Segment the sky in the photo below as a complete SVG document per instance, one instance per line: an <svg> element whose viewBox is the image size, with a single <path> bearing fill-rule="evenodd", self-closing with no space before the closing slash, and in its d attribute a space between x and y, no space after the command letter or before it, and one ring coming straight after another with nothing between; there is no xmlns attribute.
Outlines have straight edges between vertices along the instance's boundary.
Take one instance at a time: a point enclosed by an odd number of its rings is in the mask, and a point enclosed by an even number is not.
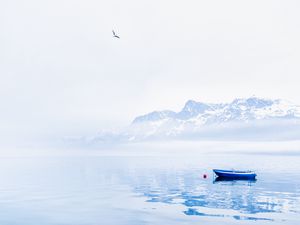
<svg viewBox="0 0 300 225"><path fill-rule="evenodd" d="M267 98L283 98L300 105L300 28L300 2L296 0L255 0L251 1L237 0L214 0L210 1L194 0L181 1L173 0L111 0L107 1L95 0L26 0L1 0L0 5L0 125L0 134L4 140L17 140L32 135L36 137L91 134L104 129L113 129L128 125L136 116L156 110L168 109L179 111L188 99L206 102L229 102L236 98L255 96ZM112 28L122 38L118 39L112 37Z"/></svg>

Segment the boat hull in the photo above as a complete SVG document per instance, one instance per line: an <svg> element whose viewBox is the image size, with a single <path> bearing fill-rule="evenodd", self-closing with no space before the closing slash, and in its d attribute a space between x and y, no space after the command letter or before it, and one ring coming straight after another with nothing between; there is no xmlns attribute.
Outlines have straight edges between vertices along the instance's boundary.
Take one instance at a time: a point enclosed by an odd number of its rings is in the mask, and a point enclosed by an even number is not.
<svg viewBox="0 0 300 225"><path fill-rule="evenodd" d="M223 170L213 169L214 173L219 177L227 179L232 179L249 180L254 180L256 178L256 174L254 172L248 171L241 171L227 170Z"/></svg>

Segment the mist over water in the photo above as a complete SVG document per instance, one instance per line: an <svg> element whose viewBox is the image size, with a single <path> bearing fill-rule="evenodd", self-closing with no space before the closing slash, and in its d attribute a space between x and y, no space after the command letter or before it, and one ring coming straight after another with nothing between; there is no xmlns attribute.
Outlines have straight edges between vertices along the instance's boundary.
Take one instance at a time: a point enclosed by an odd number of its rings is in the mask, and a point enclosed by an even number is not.
<svg viewBox="0 0 300 225"><path fill-rule="evenodd" d="M187 144L185 148L178 144L176 149L165 143L159 146L149 145L124 146L117 149L103 150L80 149L76 150L63 150L59 149L49 150L24 151L0 157L0 224L45 224L49 225L60 224L80 225L93 224L195 224L203 222L210 224L238 224L242 220L244 224L253 224L253 220L260 224L300 224L300 183L299 168L300 156L291 144L292 154L283 154L279 149L271 151L277 154L266 153L262 154L258 151L248 152L235 149L233 147L242 149L240 145L232 145L232 152L229 143L223 152L213 149L209 143L203 144L201 148L192 148ZM242 181L216 181L211 170L213 168L254 169L258 175L255 182ZM202 174L207 174L208 178L204 179Z"/></svg>

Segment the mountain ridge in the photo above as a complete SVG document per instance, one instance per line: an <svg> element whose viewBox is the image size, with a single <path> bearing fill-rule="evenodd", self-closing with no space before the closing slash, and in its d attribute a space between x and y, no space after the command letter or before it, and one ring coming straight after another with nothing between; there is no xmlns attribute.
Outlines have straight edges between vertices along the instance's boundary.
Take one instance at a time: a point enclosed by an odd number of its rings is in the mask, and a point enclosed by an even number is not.
<svg viewBox="0 0 300 225"><path fill-rule="evenodd" d="M195 140L199 141L208 140L233 140L237 141L244 140L256 140L272 141L289 140L300 140L300 107L287 101L280 99L268 99L253 97L248 98L237 98L228 103L205 103L192 100L188 100L180 111L176 112L171 110L154 111L150 113L134 118L131 124L117 131L101 132L92 137L78 139L78 143L86 143L95 144L139 142L147 141L168 140Z"/></svg>
<svg viewBox="0 0 300 225"><path fill-rule="evenodd" d="M206 124L218 122L234 121L247 121L260 119L283 118L300 117L300 107L284 100L278 99L273 100L254 97L248 98L237 98L229 103L209 103L197 102L193 100L188 100L180 112L175 112L170 110L156 111L137 117L133 120L132 124L144 122L153 122L165 119L172 119L181 121L194 120L202 120Z"/></svg>

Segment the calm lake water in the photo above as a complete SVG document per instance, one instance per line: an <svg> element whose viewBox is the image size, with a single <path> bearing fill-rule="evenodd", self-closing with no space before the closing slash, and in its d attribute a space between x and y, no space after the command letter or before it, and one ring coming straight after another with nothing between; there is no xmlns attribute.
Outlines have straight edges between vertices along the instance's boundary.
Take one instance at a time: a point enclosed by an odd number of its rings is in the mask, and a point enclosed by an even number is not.
<svg viewBox="0 0 300 225"><path fill-rule="evenodd" d="M142 148L138 154L102 154L102 152L77 151L76 153L36 155L8 156L0 158L0 224L7 225L79 225L114 224L118 225L167 224L281 224L293 225L300 224L300 159L299 155L222 153L197 153L186 150L179 154L169 151L165 153L145 154ZM258 175L256 182L240 181L215 181L212 172L212 168L255 169ZM207 174L208 178L204 179L202 174Z"/></svg>

